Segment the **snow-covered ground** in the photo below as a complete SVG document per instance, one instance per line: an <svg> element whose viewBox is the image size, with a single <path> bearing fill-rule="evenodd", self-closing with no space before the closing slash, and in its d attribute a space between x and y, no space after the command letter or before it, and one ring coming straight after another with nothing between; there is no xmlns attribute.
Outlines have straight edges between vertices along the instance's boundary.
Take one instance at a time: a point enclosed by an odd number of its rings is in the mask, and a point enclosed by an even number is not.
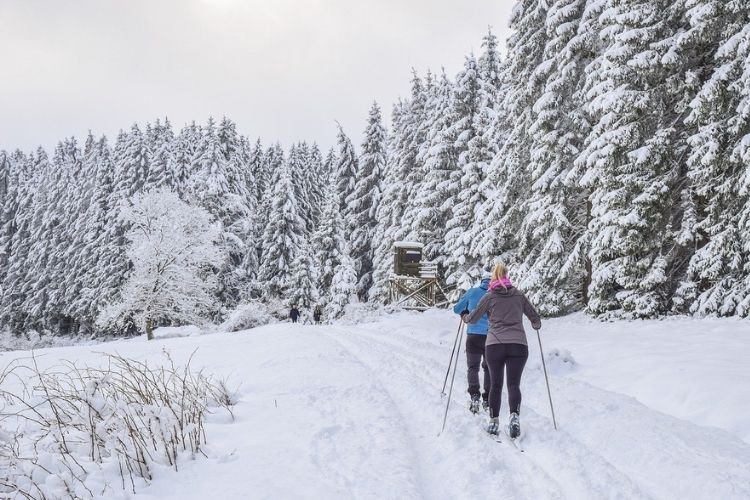
<svg viewBox="0 0 750 500"><path fill-rule="evenodd" d="M602 323L578 315L544 322L542 331L559 430L553 430L536 337L529 328L530 358L523 380L522 422L525 452L520 454L510 443L496 443L483 432L486 416L472 416L466 409L465 357L461 354L446 431L438 437L446 401L439 395L457 327L457 317L443 310L424 313L397 313L366 324L323 326L278 324L240 332L178 337L174 329L151 343L141 338L91 346L50 348L38 351L40 366L53 366L65 359L90 364L102 363L101 351L158 362L165 348L177 362L184 362L197 349L192 365L240 386L234 422L219 413L209 419L207 457L181 463L179 472L162 469L149 487L139 490L139 498L179 499L208 498L414 498L437 499L476 498L701 498L750 499L750 330L746 321L677 319L659 321ZM0 353L2 365L29 352Z"/></svg>

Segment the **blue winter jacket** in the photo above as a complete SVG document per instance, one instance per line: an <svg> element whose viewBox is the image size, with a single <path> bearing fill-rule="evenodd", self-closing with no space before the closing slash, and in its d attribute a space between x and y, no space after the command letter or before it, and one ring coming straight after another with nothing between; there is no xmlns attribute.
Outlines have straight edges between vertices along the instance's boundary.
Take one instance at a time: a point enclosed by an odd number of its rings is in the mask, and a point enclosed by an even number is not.
<svg viewBox="0 0 750 500"><path fill-rule="evenodd" d="M466 310L470 312L476 308L479 302L486 293L489 285L490 279L483 279L478 287L469 289L459 300L454 307L454 313L459 314ZM476 323L468 325L467 330L467 334L482 335L486 335L488 330L488 315L484 314Z"/></svg>

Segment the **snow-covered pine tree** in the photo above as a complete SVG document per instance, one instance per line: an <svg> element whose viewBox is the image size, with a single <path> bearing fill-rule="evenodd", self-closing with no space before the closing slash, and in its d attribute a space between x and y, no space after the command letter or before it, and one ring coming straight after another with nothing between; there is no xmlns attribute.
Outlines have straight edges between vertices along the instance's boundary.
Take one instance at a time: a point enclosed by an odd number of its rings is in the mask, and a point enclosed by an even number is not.
<svg viewBox="0 0 750 500"><path fill-rule="evenodd" d="M252 289L259 265L257 249L260 245L259 241L261 234L262 223L259 219L259 208L260 204L257 194L257 181L254 175L257 165L253 164L260 161L261 157L255 154L262 155L262 147L258 144L252 146L245 136L241 136L238 156L241 170L238 182L243 183L245 200L244 201L248 211L247 218L238 220L245 226L242 231L245 236L243 261L239 264L237 271L240 287L240 299L243 300L249 297L249 293Z"/></svg>
<svg viewBox="0 0 750 500"><path fill-rule="evenodd" d="M388 140L386 163L381 186L382 192L381 200L376 211L376 218L379 223L375 226L373 241L375 245L373 256L373 283L369 293L369 300L381 300L385 299L387 287L387 281L392 269L393 235L398 222L397 203L398 182L394 174L395 168L392 158L392 147L395 135L394 130L398 128L403 118L406 106L404 102L400 100L393 108L391 116L392 122L392 130Z"/></svg>
<svg viewBox="0 0 750 500"><path fill-rule="evenodd" d="M48 300L48 286L51 278L48 263L51 252L63 250L54 248L53 237L54 225L59 223L59 218L53 216L50 209L62 195L61 170L54 166L44 151L40 150L36 156L34 169L37 177L33 199L29 241L26 257L27 268L23 293L17 298L22 300L22 304L7 305L3 296L3 306L4 312L14 311L11 316L23 315L24 325L17 324L18 332L33 329L40 331L50 326L45 324L44 312L46 311ZM57 155L62 155L62 143L57 146ZM8 320L4 318L4 322L8 325Z"/></svg>
<svg viewBox="0 0 750 500"><path fill-rule="evenodd" d="M361 300L366 300L372 281L373 242L374 230L377 223L376 214L381 195L381 178L386 160L386 133L382 123L380 109L377 103L373 103L370 111L359 158L355 184L354 188L346 200L350 218L348 222L351 230L350 243L351 252L358 278L357 293Z"/></svg>
<svg viewBox="0 0 750 500"><path fill-rule="evenodd" d="M493 111L488 109L492 96L484 95L476 58L472 55L465 59L464 68L457 77L454 90L453 107L453 119L451 137L455 138L454 147L457 163L449 181L456 186L457 192L455 197L451 216L447 222L443 250L446 281L464 290L469 288L481 274L480 261L471 255L472 235L471 229L475 223L475 212L482 199L479 189L484 173L492 157L492 148L484 138L483 133L489 126Z"/></svg>
<svg viewBox="0 0 750 500"><path fill-rule="evenodd" d="M211 215L203 208L187 205L174 193L165 189L144 192L133 197L131 204L122 207L121 217L128 222L128 256L134 268L123 288L120 300L104 309L98 320L99 324L110 329L125 326L130 320L144 330L149 340L153 338L153 327L162 324L202 323L215 311L216 303L214 294L217 283L211 268L220 266L224 258L219 245L221 230L211 219Z"/></svg>
<svg viewBox="0 0 750 500"><path fill-rule="evenodd" d="M595 124L586 142L586 148L579 160L584 162L588 170L582 178L582 186L592 189L592 220L588 227L589 255L593 267L588 310L596 314L614 311L629 317L650 317L664 312L669 308L670 282L669 273L671 248L674 244L671 224L675 201L669 195L679 176L679 137L674 126L679 119L675 114L675 97L671 91L668 68L660 62L670 48L663 42L669 35L671 1L630 1L610 0L600 19L604 27L602 31L607 46L600 57L601 61L593 80L589 110Z"/></svg>
<svg viewBox="0 0 750 500"><path fill-rule="evenodd" d="M317 273L318 269L315 260L313 252L309 245L303 243L300 248L298 253L291 265L291 276L289 282L286 298L289 304L296 305L303 315L317 304L319 300L319 295L317 287L318 278Z"/></svg>
<svg viewBox="0 0 750 500"><path fill-rule="evenodd" d="M246 243L250 226L249 222L252 211L248 204L251 198L247 190L247 183L243 171L244 167L240 141L234 123L224 118L217 128L212 118L204 128L200 145L197 149L193 168L195 172L189 182L190 198L219 220L223 229L223 245L228 261L220 268L219 279L220 285L219 292L221 302L231 307L237 304L244 285L237 266L244 261L247 250Z"/></svg>
<svg viewBox="0 0 750 500"><path fill-rule="evenodd" d="M258 258L262 259L264 250L268 243L262 239L270 220L271 205L274 200L274 190L280 181L280 177L286 163L285 154L281 145L278 142L266 149L263 155L260 171L257 177L258 181L263 187L259 205L257 211L257 217L254 226L259 236L256 240L255 247ZM251 281L250 288L246 292L247 296L255 298L263 296L266 292L265 285L259 279L262 260L259 260L258 269L255 280Z"/></svg>
<svg viewBox="0 0 750 500"><path fill-rule="evenodd" d="M353 259L348 254L348 244L345 249L340 263L337 267L333 276L330 294L330 298L325 308L326 317L332 320L340 317L344 314L346 306L356 300L357 290L357 277Z"/></svg>
<svg viewBox="0 0 750 500"><path fill-rule="evenodd" d="M688 13L692 29L697 30L702 37L715 40L718 48L710 59L716 66L691 105L692 112L687 122L698 129L689 140L688 175L692 192L692 217L695 222L694 254L690 260L686 278L676 292L675 304L678 308L702 315L709 314L750 316L750 176L748 168L750 164L750 77L750 7L744 2L705 1L697 4L691 3Z"/></svg>
<svg viewBox="0 0 750 500"><path fill-rule="evenodd" d="M105 288L110 281L107 276L113 259L118 256L115 246L116 242L109 238L113 234L107 231L110 222L107 217L113 212L110 206L114 185L111 153L106 137L101 137L93 147L90 154L84 157L84 163L89 163L85 170L93 179L90 198L87 211L82 217L85 221L84 244L82 251L83 258L80 263L82 288L71 304L70 315L76 318L85 333L94 330L94 323L100 310L117 291Z"/></svg>
<svg viewBox="0 0 750 500"><path fill-rule="evenodd" d="M251 148L248 145L249 155L249 160L246 169L247 173L248 191L251 192L255 200L254 206L258 207L261 201L267 183L264 158L265 153L259 137Z"/></svg>
<svg viewBox="0 0 750 500"><path fill-rule="evenodd" d="M430 84L430 78L426 78L425 131L424 141L420 146L417 159L423 167L424 176L414 197L416 209L412 222L413 234L418 235L420 242L424 244L424 253L427 259L434 261L442 267L444 263L443 247L447 223L450 217L459 186L451 181L457 168L457 158L455 147L454 130L451 126L454 120L454 108L453 104L454 92L452 84L443 69L438 82Z"/></svg>
<svg viewBox="0 0 750 500"><path fill-rule="evenodd" d="M583 18L586 0L561 0L551 3L546 22L547 39L542 62L535 70L534 79L543 82L543 92L534 106L534 121L529 131L532 142L529 169L531 184L526 213L521 228L518 252L520 286L542 314L549 315L563 314L584 307L586 279L585 252L580 244L587 225L587 192L578 186L579 175L573 169L574 162L580 153L590 128L583 110L586 100L579 90L583 85L584 71L596 50L597 33L589 32L591 17ZM601 9L595 10L592 2L588 2L587 16L597 15Z"/></svg>
<svg viewBox="0 0 750 500"><path fill-rule="evenodd" d="M420 146L425 141L425 104L427 98L422 80L415 72L412 79L410 100L397 102L392 113L392 129L388 141L388 151L382 191L383 195L376 216L378 223L374 232L377 245L374 251L373 264L373 288L370 293L370 298L382 297L385 291L385 285L392 268L392 259L393 245L395 241L419 238L413 232L411 221L415 218L417 207L414 198L418 190L418 185L423 176L423 170L417 158Z"/></svg>
<svg viewBox="0 0 750 500"><path fill-rule="evenodd" d="M334 170L334 181L337 188L337 195L339 199L339 208L345 220L349 220L349 210L346 204L346 200L354 190L358 168L357 156L351 141L344 131L341 125L338 123L337 145L338 149L337 154L337 163Z"/></svg>
<svg viewBox="0 0 750 500"><path fill-rule="evenodd" d="M75 333L77 329L75 319L65 314L76 290L68 290L71 260L67 250L74 244L74 234L80 229L77 207L85 206L86 202L81 199L89 195L80 188L83 184L82 177L83 155L75 139L71 138L64 141L60 150L54 157L55 168L61 171L60 196L54 200L53 213L47 214L54 221L50 227L52 237L48 255L46 275L49 280L46 291L48 300L44 313L44 320L50 329L57 330L64 334Z"/></svg>
<svg viewBox="0 0 750 500"><path fill-rule="evenodd" d="M308 145L304 141L290 147L288 157L289 167L291 173L300 216L304 222L305 232L303 236L306 238L314 229L315 210L314 206L315 202L313 192L315 183L313 179L314 175L310 162L310 150Z"/></svg>
<svg viewBox="0 0 750 500"><path fill-rule="evenodd" d="M8 191L8 179L10 167L10 162L8 153L4 150L0 150L0 206L5 202L5 198Z"/></svg>
<svg viewBox="0 0 750 500"><path fill-rule="evenodd" d="M244 296L250 282L257 272L257 254L255 250L259 233L257 216L258 208L254 194L255 180L248 166L251 159L251 152L246 139L238 134L235 123L225 117L220 122L217 133L225 161L228 192L225 196L223 202L225 213L223 220L226 241L232 243L227 247L229 258L221 272L227 276L223 280L232 292L228 304L235 305L242 295Z"/></svg>
<svg viewBox="0 0 750 500"><path fill-rule="evenodd" d="M165 119L163 124L157 119L154 125L147 128L147 143L149 150L149 172L145 185L152 189L156 189L164 187L168 187L176 190L178 182L176 178L176 164L175 155L173 149L176 143L175 134L168 119Z"/></svg>
<svg viewBox="0 0 750 500"><path fill-rule="evenodd" d="M43 163L47 161L46 153L40 148L36 155L29 156L17 154L8 163L8 190L6 194L6 203L3 213L3 239L2 243L3 253L2 288L0 288L0 317L5 325L15 331L23 331L38 325L37 321L28 314L29 308L24 307L29 280L34 278L28 274L34 264L28 260L32 240L34 207L34 197L39 179L37 167L44 168Z"/></svg>
<svg viewBox="0 0 750 500"><path fill-rule="evenodd" d="M294 192L289 165L285 162L278 170L278 180L274 183L269 205L268 220L262 238L263 246L258 275L259 285L265 290L269 297L278 298L292 286L291 277L291 265L299 254L303 243L304 222L299 215L297 202Z"/></svg>
<svg viewBox="0 0 750 500"><path fill-rule="evenodd" d="M337 148L331 147L327 153L322 165L322 169L320 177L323 183L321 189L323 193L328 189L328 185L333 183L334 179L333 179L335 168L338 163Z"/></svg>
<svg viewBox="0 0 750 500"><path fill-rule="evenodd" d="M324 191L328 183L329 173L325 170L323 158L317 143L313 143L307 156L307 170L309 178L309 191L308 196L310 200L312 225L309 229L311 234L314 232L318 225L324 202Z"/></svg>
<svg viewBox="0 0 750 500"><path fill-rule="evenodd" d="M415 196L424 177L424 169L418 157L420 147L425 141L427 131L425 126L427 94L424 81L414 72L411 84L411 95L397 121L393 121L392 134L389 140L389 155L386 160L392 163L389 180L393 186L392 194L393 204L391 211L391 226L386 232L386 239L392 242L407 239L419 240L420 236L412 231L412 222L416 216ZM392 246L388 246L388 252L392 252Z"/></svg>
<svg viewBox="0 0 750 500"><path fill-rule="evenodd" d="M100 153L99 146L93 135L89 133L84 145L80 172L75 183L78 187L76 195L66 202L68 212L66 225L71 229L71 243L64 251L64 279L65 299L64 315L74 319L79 330L81 323L85 323L85 330L89 330L91 318L83 318L80 299L88 285L87 281L87 270L92 264L92 255L88 252L93 250L88 243L95 237L90 232L89 220L87 216L93 196L96 190L97 172Z"/></svg>
<svg viewBox="0 0 750 500"><path fill-rule="evenodd" d="M546 40L546 16L549 2L545 0L522 0L517 3L510 20L512 32L507 44L507 59L502 71L500 98L500 107L488 133L492 140L497 142L498 151L488 166L482 190L487 198L477 209L477 221L473 231L472 253L476 256L502 256L507 263L516 263L513 254L518 245L518 239L526 206L525 201L530 188L528 170L532 142L529 131L534 119L533 106L541 94L541 82L533 77L535 71L542 62Z"/></svg>
<svg viewBox="0 0 750 500"><path fill-rule="evenodd" d="M0 165L2 176L2 212L0 212L0 278L4 278L12 251L12 239L16 229L15 220L18 210L21 186L21 179L23 179L23 164L26 160L25 156L19 150L14 154L9 154L3 151L0 155Z"/></svg>
<svg viewBox="0 0 750 500"><path fill-rule="evenodd" d="M484 88L483 92L489 96L486 105L492 107L498 103L499 97L499 93L503 87L503 80L502 71L503 67L500 53L498 49L499 44L496 36L492 31L491 26L488 26L488 30L482 40L482 52L478 60L478 67L481 80L481 84Z"/></svg>
<svg viewBox="0 0 750 500"><path fill-rule="evenodd" d="M411 169L404 169L405 162L396 162L394 171L396 176L406 176L404 182L408 182L408 186L395 182L393 195L397 201L396 206L402 206L402 212L394 220L389 236L396 240L411 239L423 242L436 238L428 227L421 225L424 208L421 201L421 197L428 195L426 184L429 170L420 153L427 147L430 130L429 102L435 93L435 82L432 74L429 70L423 79L413 68L412 85L412 95L409 101L405 102L404 112L399 123L399 134L392 133L388 145L391 149L389 159L408 158L413 156L414 162ZM405 141L395 142L396 137L412 138L411 143ZM408 122L410 127L403 128ZM408 133L405 137L403 131Z"/></svg>
<svg viewBox="0 0 750 500"><path fill-rule="evenodd" d="M131 167L143 156L138 154L135 159L130 158L129 151L138 152L140 148L128 146L139 141L140 130L135 126L130 134L120 131L110 156L112 167L112 188L107 196L106 203L108 211L105 217L107 221L105 232L101 237L105 250L97 267L98 275L95 280L100 303L113 303L118 300L120 291L130 272L130 262L127 256L127 243L126 235L130 228L128 221L120 217L120 209L136 192L142 188L145 178L140 178L138 174L139 170ZM189 143L185 142L183 146L187 148ZM135 133L136 138L128 137Z"/></svg>
<svg viewBox="0 0 750 500"><path fill-rule="evenodd" d="M113 159L117 173L116 180L116 191L130 197L142 190L149 176L149 167L150 161L148 144L146 138L138 125L133 123L129 133L122 133L118 136L118 140L113 153Z"/></svg>
<svg viewBox="0 0 750 500"><path fill-rule="evenodd" d="M282 147L278 142L267 149L263 158L261 173L257 178L259 183L263 186L259 209L260 219L263 229L267 222L270 208L276 183L279 181L282 169L286 162L285 155Z"/></svg>
<svg viewBox="0 0 750 500"><path fill-rule="evenodd" d="M171 149L172 149L174 159L173 176L173 184L171 187L183 198L188 187L188 182L194 171L194 159L197 153L197 150L201 143L201 129L195 122L191 122L190 124L182 128Z"/></svg>
<svg viewBox="0 0 750 500"><path fill-rule="evenodd" d="M329 184L326 190L326 199L318 227L313 237L312 246L316 253L315 259L318 272L318 279L317 286L324 303L330 299L331 288L334 274L342 261L342 257L347 253L347 248L344 231L344 222L340 212L335 185Z"/></svg>

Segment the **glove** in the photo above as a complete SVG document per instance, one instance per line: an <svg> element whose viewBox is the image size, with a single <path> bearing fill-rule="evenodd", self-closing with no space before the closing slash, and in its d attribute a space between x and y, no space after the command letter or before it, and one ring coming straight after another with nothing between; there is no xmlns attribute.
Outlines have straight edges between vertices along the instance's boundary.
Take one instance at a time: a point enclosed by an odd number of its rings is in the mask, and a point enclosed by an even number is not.
<svg viewBox="0 0 750 500"><path fill-rule="evenodd" d="M468 324L468 320L469 314L468 310L464 310L461 314L461 320L466 324Z"/></svg>

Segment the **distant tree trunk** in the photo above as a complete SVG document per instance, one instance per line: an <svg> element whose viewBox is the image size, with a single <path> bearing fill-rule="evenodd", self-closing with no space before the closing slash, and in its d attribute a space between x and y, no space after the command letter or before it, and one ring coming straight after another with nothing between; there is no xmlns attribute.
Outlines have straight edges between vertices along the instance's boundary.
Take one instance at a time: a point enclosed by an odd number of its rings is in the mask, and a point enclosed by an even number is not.
<svg viewBox="0 0 750 500"><path fill-rule="evenodd" d="M147 340L153 340L153 323L151 318L147 318L146 321L145 327L147 336Z"/></svg>

